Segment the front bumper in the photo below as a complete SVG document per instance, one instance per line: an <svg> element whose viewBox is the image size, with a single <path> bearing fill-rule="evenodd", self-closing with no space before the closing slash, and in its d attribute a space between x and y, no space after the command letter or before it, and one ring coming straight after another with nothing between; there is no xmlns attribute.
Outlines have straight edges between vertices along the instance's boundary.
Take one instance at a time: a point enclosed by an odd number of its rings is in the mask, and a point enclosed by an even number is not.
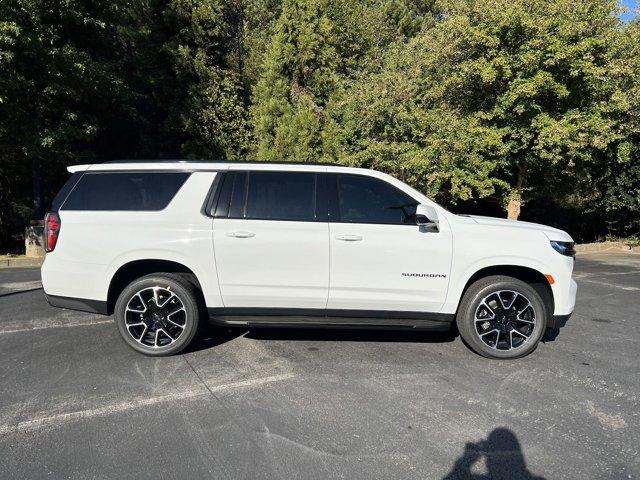
<svg viewBox="0 0 640 480"><path fill-rule="evenodd" d="M561 311L569 313L554 314L549 320L547 326L549 328L554 328L558 329L564 327L571 316L575 307L575 304L577 292L577 284L574 279L570 279L570 283L567 301L566 305L564 307Z"/></svg>
<svg viewBox="0 0 640 480"><path fill-rule="evenodd" d="M577 294L577 284L573 278L571 278L570 281L570 285L568 299L568 303L565 311L570 315L573 311L575 307L576 298Z"/></svg>

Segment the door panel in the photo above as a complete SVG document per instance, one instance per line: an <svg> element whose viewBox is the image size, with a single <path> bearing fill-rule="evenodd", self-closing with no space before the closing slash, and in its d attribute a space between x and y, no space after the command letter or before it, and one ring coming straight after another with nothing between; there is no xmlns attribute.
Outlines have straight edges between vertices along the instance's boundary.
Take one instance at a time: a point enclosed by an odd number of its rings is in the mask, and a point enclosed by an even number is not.
<svg viewBox="0 0 640 480"><path fill-rule="evenodd" d="M331 247L329 309L387 310L396 311L438 312L445 301L451 257L451 235L446 222L441 222L439 232L416 225L415 213L418 202L409 195L383 180L364 175L338 174L328 180L332 217L329 227L329 234Z"/></svg>
<svg viewBox="0 0 640 480"><path fill-rule="evenodd" d="M226 307L326 308L329 279L329 255L328 224L323 222L293 222L216 218L213 223L215 256L222 298Z"/></svg>
<svg viewBox="0 0 640 480"><path fill-rule="evenodd" d="M316 172L238 171L230 175L223 185L213 225L214 249L222 299L226 307L256 307L325 309L328 296L329 276L329 242L326 218L326 200L323 208L319 203Z"/></svg>
<svg viewBox="0 0 640 480"><path fill-rule="evenodd" d="M328 309L357 309L438 312L444 302L447 291L451 252L451 239L448 231L428 232L416 226L332 223L330 227L331 257L331 285L328 304ZM354 241L339 239L344 236L362 238Z"/></svg>

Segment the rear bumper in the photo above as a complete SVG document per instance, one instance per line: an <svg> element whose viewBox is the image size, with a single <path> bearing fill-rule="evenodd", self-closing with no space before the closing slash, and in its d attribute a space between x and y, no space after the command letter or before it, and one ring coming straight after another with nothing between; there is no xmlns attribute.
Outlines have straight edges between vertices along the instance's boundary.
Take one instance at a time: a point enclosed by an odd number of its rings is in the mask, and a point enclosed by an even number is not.
<svg viewBox="0 0 640 480"><path fill-rule="evenodd" d="M96 300L50 295L45 293L46 299L50 306L92 313L96 313L104 315L108 315L107 302Z"/></svg>
<svg viewBox="0 0 640 480"><path fill-rule="evenodd" d="M74 299L101 299L105 301L107 296L104 284L105 278L110 278L105 273L105 267L100 264L92 264L70 260L55 251L46 255L41 268L41 276L43 288L48 295Z"/></svg>

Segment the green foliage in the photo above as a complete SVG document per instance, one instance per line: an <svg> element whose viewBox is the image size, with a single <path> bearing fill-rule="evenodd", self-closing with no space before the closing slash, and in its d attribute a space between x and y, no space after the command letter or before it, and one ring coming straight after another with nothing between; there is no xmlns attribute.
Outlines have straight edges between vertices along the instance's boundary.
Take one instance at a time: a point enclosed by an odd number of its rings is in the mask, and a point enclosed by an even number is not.
<svg viewBox="0 0 640 480"><path fill-rule="evenodd" d="M181 147L181 155L187 158L198 158L231 159L241 156L248 142L249 134L245 108L240 93L240 81L237 74L228 67L229 54L228 45L230 26L226 21L224 4L217 0L174 0L169 5L166 16L175 35L170 38L164 47L170 55L174 74L184 93L177 112L177 127L186 139Z"/></svg>
<svg viewBox="0 0 640 480"><path fill-rule="evenodd" d="M336 72L338 56L332 41L332 22L322 11L320 0L285 0L275 27L274 35L264 59L264 70L255 88L253 114L253 119L257 144L257 157L263 159L288 159L311 160L321 155L319 139L324 107L329 96L337 86Z"/></svg>
<svg viewBox="0 0 640 480"><path fill-rule="evenodd" d="M254 90L252 114L256 144L256 157L263 159L280 159L313 160L327 155L323 145L327 123L327 107L332 98L341 96L360 77L381 67L381 61L387 48L394 42L402 42L419 31L431 11L431 3L417 0L400 0L353 2L346 0L284 0L263 63L263 70Z"/></svg>
<svg viewBox="0 0 640 480"><path fill-rule="evenodd" d="M57 169L60 164L76 162L81 158L90 158L92 154L89 144L96 134L99 124L96 97L115 88L116 79L112 74L111 61L98 59L93 54L106 33L103 19L112 13L108 4L98 2L89 13L82 2L70 1L63 7L55 3L32 0L8 0L0 5L0 244L7 245L11 236L19 234L34 211L39 216L42 212L41 206L32 198L40 196L40 177Z"/></svg>
<svg viewBox="0 0 640 480"><path fill-rule="evenodd" d="M617 126L623 139L607 152L592 168L592 196L584 204L586 210L597 212L603 219L609 234L620 236L640 236L640 171L640 22L636 20L626 28L623 37L614 53L617 59L616 75L620 81L628 107L621 113Z"/></svg>
<svg viewBox="0 0 640 480"><path fill-rule="evenodd" d="M426 91L422 76L406 69L403 46L391 53L383 71L372 75L357 83L330 106L331 121L324 137L327 157L351 165L384 170L447 202L491 194L499 181L490 177L504 149L500 135L484 126L476 117L462 116L453 110L442 105L425 108Z"/></svg>
<svg viewBox="0 0 640 480"><path fill-rule="evenodd" d="M622 33L618 21L612 14L616 3L608 0L577 3L569 0L521 1L486 0L482 2L442 2L437 21L427 25L408 44L388 50L382 70L364 78L345 93L334 109L336 134L326 140L333 158L348 158L350 163L379 167L390 161L389 168L397 174L403 170L412 169L411 179L433 193L453 201L495 194L505 205L514 191L529 186L529 196L570 192L579 185L579 179L587 177L594 162L601 161L610 149L623 139L617 120L629 106L619 83L615 81L616 63L612 53ZM562 178L563 182L548 182L550 174Z"/></svg>
<svg viewBox="0 0 640 480"><path fill-rule="evenodd" d="M72 0L63 3L40 0L8 0L0 5L0 186L0 243L7 244L33 214L38 218L65 177L64 165L116 158L198 157L233 158L241 156L249 142L246 97L242 95L241 79L230 63L233 44L227 41L231 35L233 17L222 0L192 1L123 0L88 2Z"/></svg>
<svg viewBox="0 0 640 480"><path fill-rule="evenodd" d="M640 29L638 22L620 23L617 0L363 0L110 0L51 2L43 0L5 0L0 3L0 248L5 248L31 218L38 218L66 176L65 165L121 158L202 158L324 160L380 169L397 176L449 206L489 201L517 215L521 202L533 215L547 205L572 214L573 221L558 214L558 225L577 225L582 214L599 221L598 234L631 235L640 232Z"/></svg>

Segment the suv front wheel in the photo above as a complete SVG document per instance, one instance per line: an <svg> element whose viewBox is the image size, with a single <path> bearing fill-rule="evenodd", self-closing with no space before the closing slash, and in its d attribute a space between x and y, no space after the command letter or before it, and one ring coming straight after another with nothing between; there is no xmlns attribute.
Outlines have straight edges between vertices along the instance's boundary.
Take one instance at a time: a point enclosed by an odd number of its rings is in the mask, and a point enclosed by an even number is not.
<svg viewBox="0 0 640 480"><path fill-rule="evenodd" d="M513 277L503 276L491 276L479 280L470 286L463 297L456 319L459 332L467 344L475 351L485 357L503 359L517 358L527 355L536 348L545 331L548 313L540 294L530 285Z"/></svg>
<svg viewBox="0 0 640 480"><path fill-rule="evenodd" d="M142 277L129 284L119 296L115 306L115 316L118 329L125 342L134 349L142 353L153 356L163 356L178 353L188 346L196 335L200 321L200 307L196 290L192 284L178 275L166 273L158 273Z"/></svg>

